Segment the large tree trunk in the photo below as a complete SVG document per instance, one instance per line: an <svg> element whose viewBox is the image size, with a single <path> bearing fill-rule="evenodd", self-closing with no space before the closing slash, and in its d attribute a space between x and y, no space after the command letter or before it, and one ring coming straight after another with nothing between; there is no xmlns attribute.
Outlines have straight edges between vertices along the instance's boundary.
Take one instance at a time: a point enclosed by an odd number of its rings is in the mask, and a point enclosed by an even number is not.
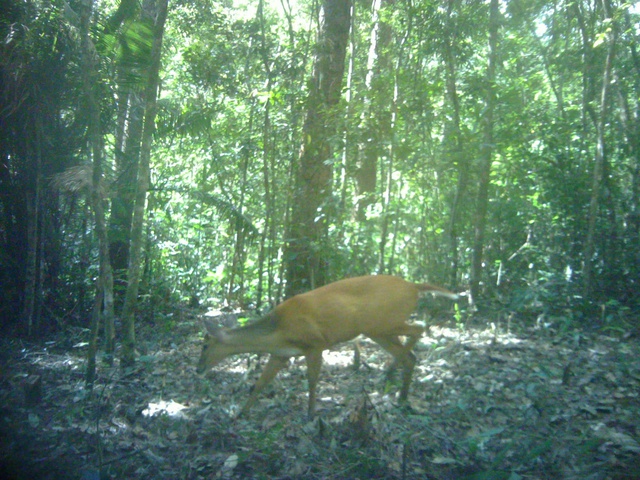
<svg viewBox="0 0 640 480"><path fill-rule="evenodd" d="M332 151L329 139L336 133L335 123L339 117L335 111L340 98L344 73L346 50L350 26L351 4L349 0L323 0L313 71L306 106L306 114L303 129L303 138L295 181L294 192L286 255L287 296L327 283L327 266L323 260L324 241L326 237L332 189Z"/></svg>
<svg viewBox="0 0 640 480"><path fill-rule="evenodd" d="M135 310L141 273L144 214L146 205L146 198L149 187L150 178L150 157L157 107L157 97L159 85L159 75L163 34L167 13L168 0L158 0L157 4L150 8L155 13L154 34L148 82L145 93L145 111L140 158L138 168L136 197L133 215L129 258L128 283L122 317L124 334L122 348L121 365L126 368L135 364Z"/></svg>
<svg viewBox="0 0 640 480"><path fill-rule="evenodd" d="M499 0L491 0L489 24L489 60L486 77L487 86L485 115L482 120L484 135L481 151L478 185L478 192L474 225L473 261L472 263L470 291L472 304L476 304L478 299L483 268L483 259L490 179L490 175L494 146L493 129L494 125L495 87L495 73L497 58L497 45L499 22Z"/></svg>

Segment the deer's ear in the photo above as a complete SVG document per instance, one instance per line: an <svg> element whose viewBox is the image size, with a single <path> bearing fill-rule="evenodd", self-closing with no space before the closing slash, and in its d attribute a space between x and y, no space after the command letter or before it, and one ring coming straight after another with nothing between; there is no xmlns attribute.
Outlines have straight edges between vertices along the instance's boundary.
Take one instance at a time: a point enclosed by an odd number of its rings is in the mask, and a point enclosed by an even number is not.
<svg viewBox="0 0 640 480"><path fill-rule="evenodd" d="M223 342L226 337L225 329L224 329L219 326L213 321L210 319L206 318L202 321L205 328L206 333L210 336L222 342Z"/></svg>
<svg viewBox="0 0 640 480"><path fill-rule="evenodd" d="M218 332L221 328L210 319L206 318L203 320L203 324L205 328L206 333L207 333L212 336L217 336Z"/></svg>

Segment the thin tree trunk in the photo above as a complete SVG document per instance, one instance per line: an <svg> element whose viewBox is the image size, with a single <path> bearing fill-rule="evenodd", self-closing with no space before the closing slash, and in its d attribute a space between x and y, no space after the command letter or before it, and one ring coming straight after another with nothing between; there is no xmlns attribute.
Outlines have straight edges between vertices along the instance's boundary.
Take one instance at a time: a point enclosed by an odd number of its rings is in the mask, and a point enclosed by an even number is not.
<svg viewBox="0 0 640 480"><path fill-rule="evenodd" d="M237 225L235 229L234 248L227 289L227 303L231 305L240 304L241 308L245 310L244 299L244 269L246 258L247 235L245 230L241 225ZM240 216L244 215L244 210L247 185L249 161L252 153L248 148L244 148L242 153L240 194L237 208ZM248 135L250 138L253 128L255 109L255 102L251 107L248 129ZM247 144L250 144L251 140L248 137Z"/></svg>
<svg viewBox="0 0 640 480"><path fill-rule="evenodd" d="M271 102L269 98L264 104L264 114L262 132L262 143L263 147L262 154L263 158L262 171L263 174L265 219L260 239L258 265L258 280L256 306L256 310L260 311L263 302L264 286L265 262L270 262L271 254L267 246L267 241L270 246L274 240L268 236L272 231L271 227L274 220L274 209L273 200L271 192L271 180L269 160L272 156L271 125L270 110ZM262 60L267 78L266 92L270 92L272 87L272 77L270 65L270 60L267 55L266 36L266 29L264 13L264 0L259 0L258 13L260 24L260 35ZM270 268L267 267L267 280L269 283L270 275ZM267 296L271 290L267 287Z"/></svg>
<svg viewBox="0 0 640 480"><path fill-rule="evenodd" d="M99 244L99 274L96 284L96 294L92 316L85 381L91 387L95 378L95 371L97 347L97 330L102 312L107 321L112 321L113 313L113 280L109 255L109 247L104 206L104 195L102 189L103 161L103 139L101 129L100 109L95 92L97 69L96 54L94 46L89 35L90 20L93 6L93 2L81 5L81 28L82 58L83 66L82 71L85 100L89 118L89 142L93 159L92 184L90 195L90 201L95 215L95 228Z"/></svg>
<svg viewBox="0 0 640 480"><path fill-rule="evenodd" d="M460 115L460 104L457 89L456 67L452 41L449 35L450 28L445 27L444 50L446 87L447 95L451 104L452 114L451 126L452 136L452 147L451 158L457 169L457 182L454 197L451 208L449 231L450 259L450 282L451 286L457 285L459 265L459 254L458 250L459 238L460 209L467 191L469 172L469 162L463 154L463 142ZM452 23L451 18L454 2L450 2L448 9L448 22Z"/></svg>
<svg viewBox="0 0 640 480"><path fill-rule="evenodd" d="M376 201L377 166L378 160L384 150L381 146L386 139L382 136L389 135L390 131L389 125L390 120L389 116L392 93L389 88L390 83L381 81L380 76L382 72L390 73L389 46L392 36L389 24L382 20L381 11L387 7L387 3L393 3L393 0L374 0L371 7L372 11L372 26L367 63L367 71L365 81L365 95L361 102L364 106L360 119L356 173L355 177L357 190L356 218L361 221L365 219L365 212L367 207Z"/></svg>
<svg viewBox="0 0 640 480"><path fill-rule="evenodd" d="M400 226L401 212L402 198L398 198L398 200L396 203L396 210L393 216L393 232L390 249L390 253L386 268L386 273L393 274L395 267L395 254L397 250L397 244L399 236L398 231ZM400 180L400 184L397 189L399 193L402 189L402 183Z"/></svg>
<svg viewBox="0 0 640 480"><path fill-rule="evenodd" d="M114 183L114 191L109 222L110 254L113 268L116 274L117 281L124 286L126 281L125 274L128 267L128 258L130 246L130 237L135 195L136 177L140 155L140 148L144 117L144 99L134 92L127 94L121 93L121 102L126 102L126 122L122 123L118 122L118 128L122 127L127 129L123 132L117 132L116 137L122 137L122 151L116 150L116 169L117 179ZM120 76L126 75L122 72Z"/></svg>
<svg viewBox="0 0 640 480"><path fill-rule="evenodd" d="M378 249L378 265L377 270L378 274L382 274L387 273L386 258L386 249L389 232L389 224L391 215L391 207L390 205L393 194L393 163L390 161L385 172L381 172L381 175L385 180L384 184L386 185L382 200L382 209L380 231L380 241Z"/></svg>
<svg viewBox="0 0 640 480"><path fill-rule="evenodd" d="M281 248L277 238L281 230L285 231L284 238L288 238L291 231L291 213L295 195L294 191L296 174L298 169L296 152L298 124L302 116L302 111L295 96L291 94L289 102L290 136L286 139L291 153L285 185L286 193L283 207L284 213L284 220L280 225L276 224L275 217L271 223L271 229L268 237L271 251L276 251ZM304 89L306 81L305 71L309 56L307 45L312 44L308 39L302 42L304 48L299 52L296 45L296 35L294 27L294 9L289 2L282 1L282 5L287 23L288 40L288 46L291 56L289 63L293 66L301 65L291 70L301 72L290 79L292 90ZM290 248L285 245L283 259L277 263L277 274L275 275L270 274L268 280L268 295L271 300L284 298L284 282L274 283L274 277L285 278L285 273L288 268L287 256ZM271 171L276 173L276 162L272 155L270 159ZM270 263L268 270L273 271L276 267ZM274 212L278 210L274 204ZM318 5L314 4L314 11Z"/></svg>
<svg viewBox="0 0 640 480"><path fill-rule="evenodd" d="M143 229L146 200L150 179L150 158L157 106L157 97L159 85L159 75L164 27L167 15L167 8L168 0L158 0L155 10L154 35L148 81L145 93L145 111L140 160L138 167L137 190L132 222L128 277L128 283L122 317L123 325L123 338L121 363L124 368L132 366L135 362L135 311L141 274Z"/></svg>
<svg viewBox="0 0 640 480"><path fill-rule="evenodd" d="M109 221L110 254L116 280L121 287L118 291L125 291L130 243L131 224L135 199L135 189L144 116L144 100L136 89L131 87L131 76L136 67L127 62L120 62L117 66L116 75L118 108L115 137L116 180L112 187L113 191ZM132 22L140 14L140 5L138 0L120 0L117 10L103 23L105 35L113 35L122 26ZM122 306L123 297L118 295L119 305Z"/></svg>
<svg viewBox="0 0 640 480"><path fill-rule="evenodd" d="M40 205L38 209L39 213L39 218L38 222L39 226L38 234L37 257L37 277L34 316L33 324L36 331L40 330L42 316L42 312L44 300L45 274L50 275L52 279L56 278L53 265L53 258L50 257L45 259L45 238L54 243L54 237L53 232L47 232L46 227L50 224L53 219L53 213L47 215L46 210L47 201L46 197L47 193L42 191L42 183L39 188ZM51 270L47 271L47 261ZM52 286L48 286L54 291L56 291Z"/></svg>
<svg viewBox="0 0 640 480"><path fill-rule="evenodd" d="M640 101L638 97L638 92L640 73L640 58L635 41L631 39L629 46L631 61L635 75L630 78L622 78L616 73L613 81L617 86L620 119L625 137L629 154L631 179L629 208L627 213L626 224L626 232L629 247L624 254L625 261L628 266L631 279L636 282L640 282L640 117ZM632 30L632 24L628 10L624 11L624 29L628 31Z"/></svg>
<svg viewBox="0 0 640 480"><path fill-rule="evenodd" d="M615 52L616 36L616 30L609 0L602 0L605 19L605 23L610 23L612 27L608 35L608 41L607 52L602 79L599 114L596 121L596 150L592 178L592 185L588 219L587 234L585 242L583 278L583 294L585 299L589 298L593 290L593 264L596 247L596 230L600 201L600 196L606 159L605 144L605 133L608 108L608 102L609 92L612 75L612 65Z"/></svg>
<svg viewBox="0 0 640 480"><path fill-rule="evenodd" d="M356 62L356 36L354 33L355 9L352 5L351 23L348 50L349 52L348 57L349 61L346 67L345 90L345 105L343 128L341 134L343 140L342 145L339 181L336 190L339 190L339 214L345 215L348 210L347 203L350 197L348 189L349 182L348 178L351 165L351 154L354 135L353 129L349 127L356 109L353 86L354 82L354 73ZM347 221L342 221L339 226L337 240L339 242L343 241L345 232L347 225Z"/></svg>
<svg viewBox="0 0 640 480"><path fill-rule="evenodd" d="M38 243L37 239L38 225L38 209L39 197L36 186L36 192L27 192L26 197L27 225L27 250L25 280L25 297L23 305L23 317L26 325L27 335L32 336L34 332L34 317L37 281L37 247Z"/></svg>
<svg viewBox="0 0 640 480"><path fill-rule="evenodd" d="M489 30L489 60L486 77L487 86L485 115L482 120L484 136L480 159L478 192L474 225L473 260L471 274L471 296L470 300L473 305L477 304L481 283L487 212L490 181L490 175L494 146L493 130L494 124L493 118L495 102L495 75L497 56L497 48L499 21L499 0L491 0L490 7Z"/></svg>
<svg viewBox="0 0 640 480"><path fill-rule="evenodd" d="M23 305L23 316L27 329L27 336L33 336L39 324L38 313L39 309L37 304L42 286L39 282L38 255L43 253L39 248L42 233L41 222L42 170L42 118L36 117L34 124L34 130L28 133L29 137L27 141L27 155L35 157L35 172L32 173L33 183L29 185L26 195L27 229L26 269L25 274L25 297Z"/></svg>
<svg viewBox="0 0 640 480"><path fill-rule="evenodd" d="M99 288L95 297L91 315L90 326L90 341L88 346L87 359L87 363L85 375L85 382L88 386L92 387L95 381L96 371L96 359L98 348L98 343L97 341L103 302L104 301L103 288Z"/></svg>

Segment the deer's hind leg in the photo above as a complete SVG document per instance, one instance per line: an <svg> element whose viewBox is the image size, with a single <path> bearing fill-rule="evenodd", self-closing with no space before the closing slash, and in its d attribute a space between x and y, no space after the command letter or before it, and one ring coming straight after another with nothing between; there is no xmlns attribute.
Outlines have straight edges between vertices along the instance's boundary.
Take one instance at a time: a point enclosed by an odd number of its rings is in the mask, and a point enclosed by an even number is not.
<svg viewBox="0 0 640 480"><path fill-rule="evenodd" d="M416 358L412 350L415 345L423 333L423 329L421 327L405 324L403 330L397 334L383 336L369 337L374 341L391 354L394 358L395 364L400 365L403 370L402 385L399 398L400 402L406 402L408 398L408 394L412 378L412 374L416 363ZM402 335L408 337L404 345L400 340L398 335Z"/></svg>

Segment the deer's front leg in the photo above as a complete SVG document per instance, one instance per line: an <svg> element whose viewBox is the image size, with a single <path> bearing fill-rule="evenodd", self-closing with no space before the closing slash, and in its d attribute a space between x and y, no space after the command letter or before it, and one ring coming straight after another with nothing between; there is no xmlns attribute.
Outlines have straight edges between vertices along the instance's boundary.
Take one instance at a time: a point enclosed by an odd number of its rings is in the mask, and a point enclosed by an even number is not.
<svg viewBox="0 0 640 480"><path fill-rule="evenodd" d="M288 366L289 362L289 357L286 357L271 355L261 375L252 390L249 398L240 413L241 416L246 414L255 403L260 392L270 383L280 370Z"/></svg>

